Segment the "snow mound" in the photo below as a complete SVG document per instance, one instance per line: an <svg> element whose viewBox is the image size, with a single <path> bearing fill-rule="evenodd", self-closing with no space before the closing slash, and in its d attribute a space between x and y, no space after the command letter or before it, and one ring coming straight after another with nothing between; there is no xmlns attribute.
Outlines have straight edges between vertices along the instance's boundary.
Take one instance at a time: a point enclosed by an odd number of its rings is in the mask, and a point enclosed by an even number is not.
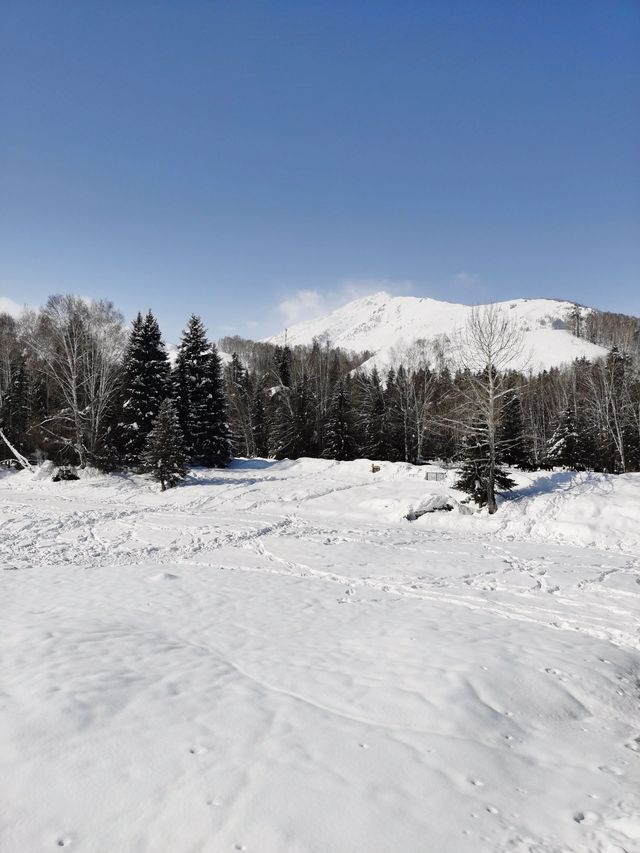
<svg viewBox="0 0 640 853"><path fill-rule="evenodd" d="M510 472L518 482L518 489L501 497L498 514L489 517L485 511L462 519L456 515L455 521L450 519L421 518L418 523L430 526L449 527L455 525L486 532L500 537L528 541L551 541L587 547L593 546L608 549L634 550L640 547L640 474L612 475L589 472L575 472L561 471L526 474L515 470Z"/></svg>

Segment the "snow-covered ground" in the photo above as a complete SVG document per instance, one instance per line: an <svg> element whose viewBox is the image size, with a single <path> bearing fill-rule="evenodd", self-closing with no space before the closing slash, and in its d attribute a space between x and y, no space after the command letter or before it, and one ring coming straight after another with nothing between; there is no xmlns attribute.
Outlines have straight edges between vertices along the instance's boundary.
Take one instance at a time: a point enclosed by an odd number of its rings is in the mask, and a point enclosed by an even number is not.
<svg viewBox="0 0 640 853"><path fill-rule="evenodd" d="M442 853L632 853L640 848L640 478L557 473L520 476L520 487L494 517L441 511L409 522L402 516L450 490L450 483L424 482L424 469L384 463L375 475L367 463L255 461L238 462L228 471L197 471L187 485L163 494L141 478L105 477L56 484L21 471L0 478L1 635L0 718L0 850L39 853L63 847L85 853Z"/></svg>

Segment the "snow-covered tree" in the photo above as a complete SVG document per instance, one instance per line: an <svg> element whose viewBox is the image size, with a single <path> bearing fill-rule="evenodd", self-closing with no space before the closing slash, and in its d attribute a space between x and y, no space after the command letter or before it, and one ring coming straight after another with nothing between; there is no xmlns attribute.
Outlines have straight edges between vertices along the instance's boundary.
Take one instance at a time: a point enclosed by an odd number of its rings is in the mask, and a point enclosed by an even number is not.
<svg viewBox="0 0 640 853"><path fill-rule="evenodd" d="M257 383L253 393L250 411L251 431L252 435L253 453L258 456L267 456L269 452L269 428L268 411L265 399L265 393L260 383Z"/></svg>
<svg viewBox="0 0 640 853"><path fill-rule="evenodd" d="M499 492L510 490L515 486L515 482L502 467L499 449L496 453L496 446L492 447L489 440L489 434L486 423L483 418L476 418L469 426L463 441L462 455L463 461L455 487L469 494L479 506L488 506L491 513L490 499Z"/></svg>
<svg viewBox="0 0 640 853"><path fill-rule="evenodd" d="M198 316L192 314L183 333L174 372L174 394L178 415L191 461L211 466L225 467L230 462L229 431L227 420L226 403L220 361L216 347L207 340L206 329Z"/></svg>
<svg viewBox="0 0 640 853"><path fill-rule="evenodd" d="M579 457L579 437L575 425L573 409L568 406L562 413L558 424L548 442L545 464L551 467L560 466L575 469L582 467L582 461Z"/></svg>
<svg viewBox="0 0 640 853"><path fill-rule="evenodd" d="M211 344L208 364L209 378L208 429L207 439L203 449L203 460L205 464L218 467L227 467L232 459L231 444L231 436L228 418L228 412L224 381L220 356L215 344Z"/></svg>
<svg viewBox="0 0 640 853"><path fill-rule="evenodd" d="M325 433L325 445L323 456L341 461L354 459L357 451L357 444L355 434L355 422L352 402L348 382L344 379L340 379L336 385L330 402Z"/></svg>
<svg viewBox="0 0 640 853"><path fill-rule="evenodd" d="M278 390L274 403L274 420L271 435L271 454L279 459L288 458L298 458L302 456L314 456L317 451L315 440L315 399L307 377L304 372L291 388L282 387Z"/></svg>
<svg viewBox="0 0 640 853"><path fill-rule="evenodd" d="M168 398L161 404L160 409L146 440L145 448L141 456L142 470L149 473L160 485L162 491L178 484L188 474L188 457L175 403Z"/></svg>
<svg viewBox="0 0 640 853"><path fill-rule="evenodd" d="M121 361L125 340L125 331L121 315L109 301L89 302L79 297L67 294L49 297L45 307L25 334L25 339L35 366L46 378L50 391L48 416L38 425L54 440L75 456L83 468L101 446L109 415L119 390Z"/></svg>
<svg viewBox="0 0 640 853"><path fill-rule="evenodd" d="M525 469L531 467L530 455L525 437L521 401L516 391L504 397L497 440L500 446L500 455L504 464Z"/></svg>
<svg viewBox="0 0 640 853"><path fill-rule="evenodd" d="M170 365L159 327L150 310L144 318L139 313L133 323L124 357L121 417L118 426L118 441L125 464L131 467L137 466L148 435L158 414L163 401L170 394Z"/></svg>

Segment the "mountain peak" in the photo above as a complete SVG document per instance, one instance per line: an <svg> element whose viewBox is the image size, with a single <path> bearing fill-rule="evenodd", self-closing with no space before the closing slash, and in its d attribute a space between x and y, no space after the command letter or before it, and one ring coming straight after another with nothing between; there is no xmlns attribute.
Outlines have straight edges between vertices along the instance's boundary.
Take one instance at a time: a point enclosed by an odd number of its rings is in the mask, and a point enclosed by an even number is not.
<svg viewBox="0 0 640 853"><path fill-rule="evenodd" d="M366 366L384 370L396 364L416 340L453 339L464 326L472 310L472 306L436 300L430 297L392 296L384 290L356 299L325 315L290 326L285 333L289 345L310 344L316 339L352 351L372 351L375 355ZM569 312L579 307L584 316L592 310L563 300L520 298L497 303L525 333L525 345L520 363L513 366L538 371L570 362L579 357L595 358L606 354L606 350L574 335L566 328ZM285 336L284 332L267 339L271 343L283 344Z"/></svg>

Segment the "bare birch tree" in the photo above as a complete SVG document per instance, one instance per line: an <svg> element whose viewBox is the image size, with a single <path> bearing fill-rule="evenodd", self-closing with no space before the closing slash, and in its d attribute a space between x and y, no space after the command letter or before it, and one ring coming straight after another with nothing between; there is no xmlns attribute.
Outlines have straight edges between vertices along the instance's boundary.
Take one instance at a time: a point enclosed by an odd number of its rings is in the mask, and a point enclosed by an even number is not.
<svg viewBox="0 0 640 853"><path fill-rule="evenodd" d="M108 301L88 302L74 295L57 295L51 297L30 331L27 341L34 357L57 393L60 404L41 426L63 443L73 448L82 467L86 466L90 455L96 451L103 434L106 415L118 388L119 373L126 337L122 315Z"/></svg>
<svg viewBox="0 0 640 853"><path fill-rule="evenodd" d="M481 308L474 307L468 320L457 341L457 357L459 368L466 374L466 380L461 389L461 404L459 418L466 433L480 437L486 446L486 462L479 486L483 491L483 500L490 514L497 512L496 491L496 479L498 475L499 435L504 397L513 393L513 385L506 383L506 373L523 354L524 332L497 306L492 304Z"/></svg>

